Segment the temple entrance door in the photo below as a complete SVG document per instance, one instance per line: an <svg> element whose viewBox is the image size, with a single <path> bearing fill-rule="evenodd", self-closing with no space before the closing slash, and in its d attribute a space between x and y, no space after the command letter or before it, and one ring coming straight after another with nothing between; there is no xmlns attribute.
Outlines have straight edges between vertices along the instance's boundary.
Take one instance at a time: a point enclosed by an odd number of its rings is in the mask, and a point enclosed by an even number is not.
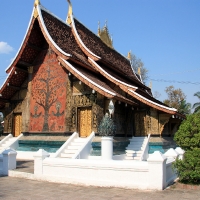
<svg viewBox="0 0 200 200"><path fill-rule="evenodd" d="M16 114L14 117L14 136L16 137L20 135L21 134L22 122L22 115L20 114Z"/></svg>
<svg viewBox="0 0 200 200"><path fill-rule="evenodd" d="M87 108L80 108L78 111L78 116L79 114L78 119L79 119L78 122L79 136L82 137L87 137L91 134L92 126L92 111L91 107Z"/></svg>

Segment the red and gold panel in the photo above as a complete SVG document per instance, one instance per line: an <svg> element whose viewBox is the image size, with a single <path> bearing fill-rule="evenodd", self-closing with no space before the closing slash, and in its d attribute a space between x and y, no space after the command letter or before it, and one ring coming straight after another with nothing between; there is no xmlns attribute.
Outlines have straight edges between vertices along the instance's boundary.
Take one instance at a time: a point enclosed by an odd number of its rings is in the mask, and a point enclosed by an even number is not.
<svg viewBox="0 0 200 200"><path fill-rule="evenodd" d="M34 74L32 82L32 88L30 106L30 121L29 132L63 132L65 129L65 118L66 96L66 84L67 76L63 68L59 65L55 54L50 50L49 50L44 59L43 64L39 67L38 71Z"/></svg>

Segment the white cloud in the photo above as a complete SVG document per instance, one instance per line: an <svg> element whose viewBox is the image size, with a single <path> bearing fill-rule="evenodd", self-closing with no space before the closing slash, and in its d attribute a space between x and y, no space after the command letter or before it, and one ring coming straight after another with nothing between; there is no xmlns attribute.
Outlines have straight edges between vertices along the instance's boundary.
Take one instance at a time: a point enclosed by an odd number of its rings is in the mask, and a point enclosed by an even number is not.
<svg viewBox="0 0 200 200"><path fill-rule="evenodd" d="M13 51L14 50L13 47L12 47L8 44L5 42L0 41L0 54L7 54Z"/></svg>

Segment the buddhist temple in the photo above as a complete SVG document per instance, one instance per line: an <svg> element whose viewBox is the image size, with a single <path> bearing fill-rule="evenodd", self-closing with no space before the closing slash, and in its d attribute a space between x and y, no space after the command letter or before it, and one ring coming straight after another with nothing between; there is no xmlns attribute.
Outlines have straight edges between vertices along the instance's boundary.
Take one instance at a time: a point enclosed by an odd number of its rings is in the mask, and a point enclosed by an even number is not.
<svg viewBox="0 0 200 200"><path fill-rule="evenodd" d="M138 72L133 71L130 61L127 57L121 55L118 51L113 48L112 40L108 32L107 26L99 30L97 34L91 31L77 19L73 15L71 3L69 1L69 9L67 19L63 21L42 6L39 0L35 0L33 11L26 33L19 50L10 66L6 69L7 77L0 89L0 111L4 116L4 134L12 133L15 137L21 133L28 134L71 134L75 131L79 133L80 137L87 137L93 130L98 136L98 126L104 115L109 112L109 106L114 105L112 116L116 125L116 137L122 137L143 136L148 134L157 135L173 135L177 129L183 117L176 109L169 107L153 97L151 90L152 89L143 84Z"/></svg>

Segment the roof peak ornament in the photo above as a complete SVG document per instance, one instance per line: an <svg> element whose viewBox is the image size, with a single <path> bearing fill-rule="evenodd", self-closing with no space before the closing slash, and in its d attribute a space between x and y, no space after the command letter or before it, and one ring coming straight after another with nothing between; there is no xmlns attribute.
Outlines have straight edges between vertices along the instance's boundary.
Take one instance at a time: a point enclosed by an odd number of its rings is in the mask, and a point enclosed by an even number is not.
<svg viewBox="0 0 200 200"><path fill-rule="evenodd" d="M36 6L40 5L40 0L35 0L34 5L34 7L38 7Z"/></svg>
<svg viewBox="0 0 200 200"><path fill-rule="evenodd" d="M73 15L72 9L72 5L70 0L67 0L69 4L68 14L67 17L66 21L68 25L69 24L70 25L72 23L71 19L72 13Z"/></svg>
<svg viewBox="0 0 200 200"><path fill-rule="evenodd" d="M100 22L98 22L98 35L103 42L109 47L113 49L114 49L113 46L113 42L112 37L109 33L107 25L107 21L106 19L104 27L101 29L100 26Z"/></svg>
<svg viewBox="0 0 200 200"><path fill-rule="evenodd" d="M33 15L36 19L37 18L39 14L38 15L37 6L40 5L40 0L35 0L34 5L35 9L34 7L34 11Z"/></svg>
<svg viewBox="0 0 200 200"><path fill-rule="evenodd" d="M132 54L131 49L128 53L127 57L131 62L132 56Z"/></svg>

